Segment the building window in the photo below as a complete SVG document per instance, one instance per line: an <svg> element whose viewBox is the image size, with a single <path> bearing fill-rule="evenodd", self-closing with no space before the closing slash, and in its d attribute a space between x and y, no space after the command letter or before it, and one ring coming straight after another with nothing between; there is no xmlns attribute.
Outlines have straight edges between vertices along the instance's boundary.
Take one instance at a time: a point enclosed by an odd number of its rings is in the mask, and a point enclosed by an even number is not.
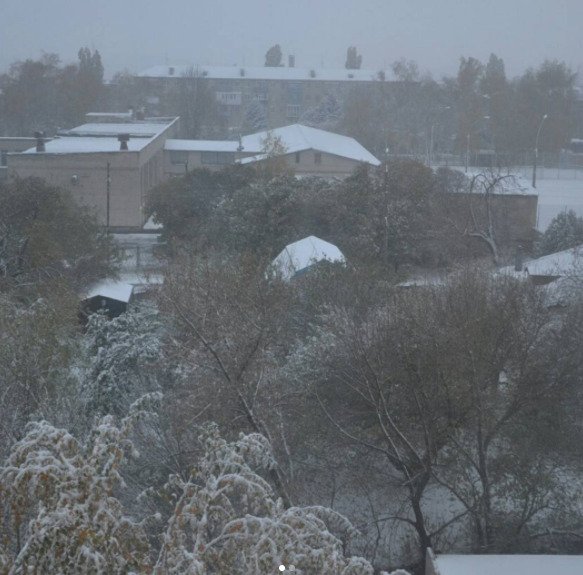
<svg viewBox="0 0 583 575"><path fill-rule="evenodd" d="M242 92L216 92L216 100L221 104L227 106L240 106L242 102Z"/></svg>
<svg viewBox="0 0 583 575"><path fill-rule="evenodd" d="M299 118L300 114L300 105L287 105L287 118L290 119L295 119Z"/></svg>
<svg viewBox="0 0 583 575"><path fill-rule="evenodd" d="M232 152L201 152L201 160L202 164L209 165L220 165L233 164L235 160L235 154Z"/></svg>
<svg viewBox="0 0 583 575"><path fill-rule="evenodd" d="M2 167L6 167L7 165L7 156L8 152L6 151L1 151L0 154L0 166Z"/></svg>
<svg viewBox="0 0 583 575"><path fill-rule="evenodd" d="M314 162L317 166L318 165L322 164L322 154L319 152L315 152L314 157Z"/></svg>
<svg viewBox="0 0 583 575"><path fill-rule="evenodd" d="M292 82L287 84L287 98L289 103L294 104L300 104L302 101L302 84L298 82Z"/></svg>
<svg viewBox="0 0 583 575"><path fill-rule="evenodd" d="M188 163L188 152L184 151L170 151L170 161L172 165L184 165Z"/></svg>
<svg viewBox="0 0 583 575"><path fill-rule="evenodd" d="M295 163L298 164L300 163L301 155L301 153L300 152L296 152L295 155Z"/></svg>

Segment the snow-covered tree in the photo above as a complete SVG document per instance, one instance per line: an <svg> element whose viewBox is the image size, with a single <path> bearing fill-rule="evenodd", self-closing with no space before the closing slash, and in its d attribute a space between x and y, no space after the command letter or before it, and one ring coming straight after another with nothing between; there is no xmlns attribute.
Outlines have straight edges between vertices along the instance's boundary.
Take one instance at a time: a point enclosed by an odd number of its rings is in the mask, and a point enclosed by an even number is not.
<svg viewBox="0 0 583 575"><path fill-rule="evenodd" d="M326 130L334 130L337 126L342 116L342 108L336 97L332 94L326 94L317 105L305 111L300 120L304 124Z"/></svg>
<svg viewBox="0 0 583 575"><path fill-rule="evenodd" d="M218 573L240 574L255 573L276 573L279 565L295 566L296 573L368 575L373 573L371 565L362 558L345 558L342 537L348 538L354 530L346 518L325 507L287 508L276 497L270 485L255 470L268 469L275 465L268 441L260 434L240 435L238 440L230 443L221 437L216 426L208 426L204 433L205 453L187 482L173 476L168 488L178 489L180 494L173 514L169 521L162 548L154 572L158 574L177 574L204 575Z"/></svg>
<svg viewBox="0 0 583 575"><path fill-rule="evenodd" d="M14 445L5 464L0 470L0 503L8 519L5 531L10 541L8 549L13 554L10 560L5 552L3 562L10 561L9 573L14 575L28 573L58 573L65 574L94 573L118 574L131 572L146 573L149 566L148 543L142 526L124 513L122 505L113 493L124 485L119 469L126 458L135 455L129 435L135 421L144 413L136 402L129 416L116 425L112 416L106 416L96 423L86 441L79 441L66 430L56 428L45 421L30 423L25 436Z"/></svg>
<svg viewBox="0 0 583 575"><path fill-rule="evenodd" d="M245 115L243 127L243 132L256 132L264 130L267 128L267 117L265 105L261 102L257 100L252 100L247 107L245 111Z"/></svg>
<svg viewBox="0 0 583 575"><path fill-rule="evenodd" d="M111 320L102 314L92 314L89 319L85 340L89 363L82 385L82 398L89 414L103 415L108 414L125 415L131 402L144 393L154 390L157 385L153 365L160 357L161 323L156 309L148 304L130 309L120 316Z"/></svg>
<svg viewBox="0 0 583 575"><path fill-rule="evenodd" d="M558 213L551 221L540 240L538 248L539 255L544 255L572 248L583 244L583 217L577 216L573 210Z"/></svg>

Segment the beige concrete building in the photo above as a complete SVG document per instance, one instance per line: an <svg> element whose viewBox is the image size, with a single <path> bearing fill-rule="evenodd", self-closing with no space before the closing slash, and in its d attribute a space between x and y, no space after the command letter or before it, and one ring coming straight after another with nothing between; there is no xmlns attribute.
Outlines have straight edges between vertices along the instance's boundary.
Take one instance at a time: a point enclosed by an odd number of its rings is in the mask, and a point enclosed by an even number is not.
<svg viewBox="0 0 583 575"><path fill-rule="evenodd" d="M246 165L259 164L276 155L285 159L290 170L298 176L316 176L328 178L344 178L352 172L360 162L375 166L380 165L380 161L352 138L297 124L285 127L244 136L238 141L167 140L165 148L166 152L165 169L167 174L182 174L185 170L201 167L219 169L226 164L239 163Z"/></svg>
<svg viewBox="0 0 583 575"><path fill-rule="evenodd" d="M69 189L80 203L94 210L101 222L117 229L137 229L142 227L147 217L144 210L147 192L164 179L164 145L167 138L175 135L178 119L165 119L131 123L102 123L86 124L71 130L67 134L20 153L7 154L8 177L39 177L54 185ZM125 147L122 141L126 139Z"/></svg>
<svg viewBox="0 0 583 575"><path fill-rule="evenodd" d="M24 151L6 154L8 177L39 177L54 185L69 189L77 200L94 211L102 223L116 230L137 230L143 227L148 217L145 208L148 191L165 179L181 175L190 170L203 167L215 170L234 163L259 164L276 155L283 158L297 175L315 175L328 178L347 177L361 161L376 166L381 163L354 139L300 125L293 125L271 131L244 136L238 141L175 140L179 118L160 118L129 122L125 114L91 114L93 122L62 132L51 141L28 139L20 144ZM270 143L278 143L270 149Z"/></svg>

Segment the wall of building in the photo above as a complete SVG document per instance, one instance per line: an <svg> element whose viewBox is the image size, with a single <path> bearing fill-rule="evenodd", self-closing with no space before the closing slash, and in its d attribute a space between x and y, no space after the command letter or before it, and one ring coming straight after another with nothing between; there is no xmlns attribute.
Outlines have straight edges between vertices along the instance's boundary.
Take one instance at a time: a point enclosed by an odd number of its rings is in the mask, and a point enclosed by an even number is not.
<svg viewBox="0 0 583 575"><path fill-rule="evenodd" d="M139 152L112 152L108 153L57 154L44 153L9 156L9 176L30 177L41 177L49 184L69 190L76 201L92 210L104 225L107 220L107 175L109 162L110 186L110 225L114 227L139 227L143 224L140 206L140 185Z"/></svg>
<svg viewBox="0 0 583 575"><path fill-rule="evenodd" d="M373 93L389 88L396 82L349 79L342 81L318 79L318 71L314 70L315 77L308 79L271 79L267 80L243 77L237 78L216 78L200 77L195 80L211 93L228 128L239 131L245 126L246 112L251 102L256 101L264 106L267 124L265 128L273 129L297 122L305 112L317 106L326 95L333 95L339 100L343 100L352 89ZM179 110L172 108L176 99L171 96L178 90L180 83L192 79L175 76L173 77L135 77L136 89L144 101L159 102L151 108L154 113L171 114L180 114ZM252 127L251 131L262 129L264 127Z"/></svg>
<svg viewBox="0 0 583 575"><path fill-rule="evenodd" d="M177 119L139 151L131 151L67 153L55 153L45 152L39 153L17 154L8 156L8 176L29 177L39 177L45 179L49 184L65 188L70 191L76 201L92 210L103 224L107 224L108 186L108 163L109 165L109 225L114 228L141 228L146 221L145 206L148 191L164 179L164 146L166 139L176 135L178 127Z"/></svg>
<svg viewBox="0 0 583 575"><path fill-rule="evenodd" d="M289 154L285 156L289 166L298 175L318 175L326 177L344 177L352 173L359 163L355 160L313 150L305 150L300 152Z"/></svg>

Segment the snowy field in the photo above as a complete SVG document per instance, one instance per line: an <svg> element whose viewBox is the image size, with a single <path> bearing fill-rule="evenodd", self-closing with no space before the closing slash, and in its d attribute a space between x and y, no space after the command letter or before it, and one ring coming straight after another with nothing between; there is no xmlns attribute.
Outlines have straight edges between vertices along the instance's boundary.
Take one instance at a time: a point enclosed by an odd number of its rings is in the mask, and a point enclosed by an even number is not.
<svg viewBox="0 0 583 575"><path fill-rule="evenodd" d="M583 170L548 168L538 168L537 173L537 190L539 194L539 210L537 226L540 231L544 231L553 217L562 211L573 209L578 216L583 216ZM532 179L532 167L525 167L518 170L525 177Z"/></svg>

